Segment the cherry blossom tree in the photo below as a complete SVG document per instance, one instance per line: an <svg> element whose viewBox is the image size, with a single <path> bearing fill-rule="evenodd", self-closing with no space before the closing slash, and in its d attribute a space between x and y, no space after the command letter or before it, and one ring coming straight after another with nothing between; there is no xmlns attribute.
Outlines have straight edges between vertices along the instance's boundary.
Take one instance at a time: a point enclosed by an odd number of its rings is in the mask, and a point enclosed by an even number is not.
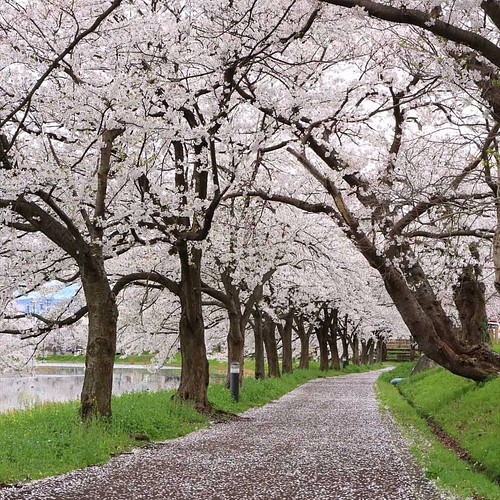
<svg viewBox="0 0 500 500"><path fill-rule="evenodd" d="M25 6L9 1L2 11L3 48L2 81L3 106L0 121L1 140L2 186L0 198L4 225L21 233L40 233L50 240L57 254L45 271L50 275L66 260L66 272L77 273L83 285L89 322L86 371L81 401L81 415L85 420L94 414L110 415L112 370L115 351L117 308L104 265L110 216L109 207L109 182L116 143L126 129L111 116L109 102L94 93L105 78L102 72L80 65L80 58L96 39L113 28L113 14L123 2L115 0L102 12L88 4L62 11L38 1ZM69 318L54 322L51 326L61 326L77 319ZM114 245L121 245L116 239Z"/></svg>
<svg viewBox="0 0 500 500"><path fill-rule="evenodd" d="M497 84L500 65L500 48L498 44L500 24L500 3L496 0L486 0L457 5L453 2L427 3L418 1L399 6L386 3L367 0L322 0L323 3L353 9L365 15L391 24L415 26L423 32L429 32L436 36L431 40L434 46L442 45L442 49L447 55L449 66L457 65L462 68L467 78L477 86L482 97L490 107L497 122L500 116L500 92ZM496 283L500 283L500 223L497 223L495 236L493 257L495 264ZM494 196L498 198L498 183L494 182ZM495 286L500 290L500 284ZM498 211L498 200L496 204Z"/></svg>
<svg viewBox="0 0 500 500"><path fill-rule="evenodd" d="M253 103L263 114L290 128L288 154L314 178L331 200L331 205L324 199L312 201L264 190L251 193L266 199L290 204L307 211L327 213L333 218L373 268L378 271L388 292L420 347L427 355L455 373L480 380L498 371L500 357L482 344L466 344L456 337L451 321L437 298L422 264L417 258L411 244L402 237L404 231L423 218L436 206L472 198L487 198L490 193L460 191L464 177L478 165L477 158L491 139L489 135L483 133L479 148L474 144L456 151L454 137L460 137L460 128L450 126L452 140L440 140L443 165L452 164L461 172L441 186L429 183L429 176L421 175L413 178L423 187L408 200L409 204L398 206L392 199L393 190L413 187L407 181L409 172L418 165L413 159L426 160L430 176L437 156L418 154L430 133L440 135L439 111L437 120L428 121L434 98L441 90L437 78L429 79L399 57L399 39L377 33L377 39L371 38L356 49L357 63L339 64L334 77L331 60L312 60L316 42L313 36L302 42L302 47L287 51L281 62L279 80L271 77L251 87L235 79L233 83L241 97ZM297 78L297 65L309 69L305 83ZM251 75L262 70L250 66L240 70ZM336 100L328 99L332 92L330 82L335 86ZM425 131L418 133L418 123L428 123ZM323 34L324 26L318 16L319 32ZM377 54L367 45L372 42L376 44ZM280 106L276 106L268 97L271 93ZM350 47L338 49L340 39L334 49L356 50ZM358 24L362 20L355 16L352 22ZM283 102L296 103L285 108ZM456 192L448 192L451 185Z"/></svg>
<svg viewBox="0 0 500 500"><path fill-rule="evenodd" d="M229 322L229 329L227 338L228 356L228 369L231 362L238 362L242 372L244 364L245 342L245 333L254 308L262 298L264 284L268 282L279 266L286 265L288 256L290 235L282 229L276 217L270 217L262 206L232 199L228 207L221 213L210 239L207 250L212 264L206 267L202 291L216 301L217 305L227 311Z"/></svg>

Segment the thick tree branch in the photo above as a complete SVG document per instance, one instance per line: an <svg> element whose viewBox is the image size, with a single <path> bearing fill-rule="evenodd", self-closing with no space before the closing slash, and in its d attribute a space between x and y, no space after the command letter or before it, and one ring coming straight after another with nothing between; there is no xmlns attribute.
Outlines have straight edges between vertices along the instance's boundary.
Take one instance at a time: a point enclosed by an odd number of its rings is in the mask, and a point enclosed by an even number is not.
<svg viewBox="0 0 500 500"><path fill-rule="evenodd" d="M113 288L114 295L116 295L126 287L137 282L143 281L156 283L167 289L175 295L179 295L180 291L180 285L174 281L156 272L138 272L129 274L118 279Z"/></svg>
<svg viewBox="0 0 500 500"><path fill-rule="evenodd" d="M214 299L223 305L224 308L227 309L231 307L231 301L229 297L223 292L212 287L206 283L202 281L202 287L201 291Z"/></svg>
<svg viewBox="0 0 500 500"><path fill-rule="evenodd" d="M25 200L21 197L16 200L0 200L0 208L7 208L15 212L21 216L34 228L41 232L57 245L64 250L77 261L81 257L80 253L84 250L81 246L75 239L71 232L53 217L36 204Z"/></svg>
<svg viewBox="0 0 500 500"><path fill-rule="evenodd" d="M330 205L322 203L312 203L284 195L272 194L262 190L256 190L254 191L229 193L225 198L246 197L244 196L254 197L258 197L264 200L270 201L274 201L290 205L310 213L322 213L330 215L334 214L339 215L335 208Z"/></svg>
<svg viewBox="0 0 500 500"><path fill-rule="evenodd" d="M403 236L411 238L416 237L423 237L435 239L445 239L454 237L459 236L468 236L480 238L485 239L493 239L495 230L482 229L474 230L470 230L459 230L437 233L429 231L419 230L411 231L403 233Z"/></svg>
<svg viewBox="0 0 500 500"><path fill-rule="evenodd" d="M480 199L491 198L492 194L482 193L474 195L466 195L448 196L437 195L426 201L419 202L408 212L395 223L394 224L388 236L391 238L402 233L403 230L410 224L416 220L426 212L435 206L464 199Z"/></svg>
<svg viewBox="0 0 500 500"><path fill-rule="evenodd" d="M52 329L71 325L79 321L82 317L86 315L88 311L88 307L84 306L77 311L73 314L64 319L53 320L37 314L35 313L31 314L31 316L46 324L47 326L52 328Z"/></svg>
<svg viewBox="0 0 500 500"><path fill-rule="evenodd" d="M496 27L500 29L500 3L496 0L482 0L481 7L488 16L496 26Z"/></svg>
<svg viewBox="0 0 500 500"><path fill-rule="evenodd" d="M124 133L125 129L123 128L118 128L116 129L107 130L102 133L102 139L103 145L100 152L100 163L98 173L98 183L96 197L96 203L94 215L95 222L95 226L102 227L102 220L105 215L105 204L107 189L109 172L111 167L111 158L113 142L117 137Z"/></svg>
<svg viewBox="0 0 500 500"><path fill-rule="evenodd" d="M465 30L443 21L435 18L431 12L424 12L417 10L404 8L404 6L399 8L374 2L370 0L321 0L322 2L333 5L350 8L359 7L363 8L369 15L375 18L399 24L406 24L416 26L446 39L468 47L474 50L493 63L496 67L500 68L500 47L479 34ZM483 2L483 10L486 3L497 4L490 1ZM499 6L495 5L489 10L492 11Z"/></svg>

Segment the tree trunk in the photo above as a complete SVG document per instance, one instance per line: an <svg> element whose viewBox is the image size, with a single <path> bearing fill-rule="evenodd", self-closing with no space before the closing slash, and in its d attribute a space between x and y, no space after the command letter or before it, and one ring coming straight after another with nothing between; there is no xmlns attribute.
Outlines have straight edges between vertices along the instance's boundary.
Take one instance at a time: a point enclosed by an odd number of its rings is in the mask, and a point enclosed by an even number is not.
<svg viewBox="0 0 500 500"><path fill-rule="evenodd" d="M263 325L262 314L259 308L255 307L253 312L254 322L255 353L255 377L258 381L265 378L264 342L263 341Z"/></svg>
<svg viewBox="0 0 500 500"><path fill-rule="evenodd" d="M230 381L230 366L232 362L238 362L240 369L240 378L239 376L240 385L242 385L244 376L244 331L242 331L241 322L241 315L235 306L228 311L229 321L229 331L227 339L228 347L228 366L226 387L229 387Z"/></svg>
<svg viewBox="0 0 500 500"><path fill-rule="evenodd" d="M458 375L481 382L492 375L497 375L500 371L500 355L494 352L484 344L468 345L458 339L453 331L453 326L436 297L423 271L407 245L396 245L385 255L380 255L370 240L351 222L352 235L359 250L371 266L380 273L387 291L415 340L424 354L445 368ZM401 263L401 269L396 268L386 257L397 257Z"/></svg>
<svg viewBox="0 0 500 500"><path fill-rule="evenodd" d="M472 265L468 265L463 270L459 278L458 284L454 287L453 294L453 298L458 311L461 324L461 337L466 343L473 344L480 344L484 342L482 334L482 325L487 319L485 299L484 295L485 291L485 285L478 280L477 272Z"/></svg>
<svg viewBox="0 0 500 500"><path fill-rule="evenodd" d="M368 356L369 346L368 342L364 339L363 340L362 338L361 343L360 363L361 364L366 365L368 360Z"/></svg>
<svg viewBox="0 0 500 500"><path fill-rule="evenodd" d="M499 295L500 293L500 200L497 194L495 201L497 219L495 233L493 241L493 248L492 250L494 267L495 271L495 281L494 285L496 290ZM500 170L497 173L498 178L497 185L500 185Z"/></svg>
<svg viewBox="0 0 500 500"><path fill-rule="evenodd" d="M349 344L351 348L352 352L352 363L356 365L360 365L359 346L359 341L358 334L356 333L352 333L349 339Z"/></svg>
<svg viewBox="0 0 500 500"><path fill-rule="evenodd" d="M328 341L330 349L331 355L331 365L332 369L336 370L340 370L340 362L337 342L338 334L338 309L334 309L332 315L329 327L329 332Z"/></svg>
<svg viewBox="0 0 500 500"><path fill-rule="evenodd" d="M306 331L304 323L304 319L301 317L294 316L296 327L296 331L300 341L300 354L299 369L309 369L309 340L310 334Z"/></svg>
<svg viewBox="0 0 500 500"><path fill-rule="evenodd" d="M373 338L369 338L368 340L364 339L361 340L361 348L360 363L364 365L366 365L371 364L370 359L370 354L371 352L371 357L373 360Z"/></svg>
<svg viewBox="0 0 500 500"><path fill-rule="evenodd" d="M186 242L182 242L177 246L181 264L181 277L180 290L181 316L179 328L179 333L182 361L181 379L177 394L180 399L193 401L198 412L209 412L211 408L207 396L207 390L209 382L209 367L206 352L202 306L201 279L201 270L202 250L194 248L189 249Z"/></svg>
<svg viewBox="0 0 500 500"><path fill-rule="evenodd" d="M276 341L275 332L276 326L274 322L271 317L266 314L264 315L263 330L263 336L264 344L266 352L268 364L268 377L280 377L279 361Z"/></svg>
<svg viewBox="0 0 500 500"><path fill-rule="evenodd" d="M494 352L483 344L469 346L454 338L451 322L445 320L435 297L427 290L411 291L401 273L392 266L379 263L385 269L378 269L383 275L385 287L413 336L424 354L445 368L458 375L478 381L483 381L489 376L498 374L500 370L500 355Z"/></svg>
<svg viewBox="0 0 500 500"><path fill-rule="evenodd" d="M400 234L419 212L415 207L412 214L408 214L393 224L388 234L384 250L377 248L373 242L363 231L358 217L351 212L342 194L332 181L322 177L324 184L345 224L344 231L367 261L380 275L389 294L400 314L423 353L445 368L458 375L478 381L482 381L493 375L500 374L500 356L482 343L471 345L463 342L455 336L451 322L437 298L409 243L400 241ZM379 210L384 215L378 215L379 221L387 212L386 200L379 201L367 182L366 190L370 195L364 194L361 198L362 189L357 190L359 201L375 211ZM496 274L495 281L500 283L500 202L496 204L498 218L493 250ZM331 157L330 151L316 143L309 135L309 144L316 154L329 166L338 160ZM299 156L301 163L309 170L319 175L313 166L309 165L305 157ZM391 225L389 216L384 225ZM397 266L392 262L395 258L398 262ZM393 242L388 246L390 237Z"/></svg>
<svg viewBox="0 0 500 500"><path fill-rule="evenodd" d="M293 312L289 312L286 316L284 326L280 325L278 327L279 333L282 340L282 373L293 373L293 366L292 368L293 361L292 334L293 318Z"/></svg>
<svg viewBox="0 0 500 500"><path fill-rule="evenodd" d="M339 324L338 332L339 334L342 345L342 358L347 364L349 360L348 334L348 316L346 313L344 321L344 325Z"/></svg>
<svg viewBox="0 0 500 500"><path fill-rule="evenodd" d="M384 359L385 341L382 339L378 339L377 342L376 353L377 359L377 363L381 363L386 360Z"/></svg>
<svg viewBox="0 0 500 500"><path fill-rule="evenodd" d="M316 329L316 333L318 341L320 353L320 370L324 371L328 370L329 366L329 362L328 341L327 342L328 337L326 320L324 320L320 326Z"/></svg>
<svg viewBox="0 0 500 500"><path fill-rule="evenodd" d="M371 342L368 355L368 365L372 365L374 363L375 343L374 339L371 339Z"/></svg>
<svg viewBox="0 0 500 500"><path fill-rule="evenodd" d="M80 268L84 292L88 309L88 336L86 352L84 381L81 396L80 416L83 422L98 416L110 417L112 412L111 405L114 360L116 352L116 340L118 311L114 295L111 290L104 267L103 259L98 258L89 258Z"/></svg>
<svg viewBox="0 0 500 500"><path fill-rule="evenodd" d="M333 338L329 337L328 340L331 356L331 368L334 370L340 370L340 360L337 343L336 339L331 339Z"/></svg>

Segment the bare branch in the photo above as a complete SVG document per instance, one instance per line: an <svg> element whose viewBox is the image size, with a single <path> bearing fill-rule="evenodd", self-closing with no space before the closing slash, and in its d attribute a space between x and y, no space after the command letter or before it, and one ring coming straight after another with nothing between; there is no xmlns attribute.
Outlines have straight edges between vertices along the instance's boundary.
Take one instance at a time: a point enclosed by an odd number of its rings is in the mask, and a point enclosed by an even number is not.
<svg viewBox="0 0 500 500"><path fill-rule="evenodd" d="M485 239L493 239L495 231L486 229L474 230L458 230L438 233L434 233L430 231L418 230L403 233L404 236L409 238L418 237L423 237L435 239L445 239L454 237L459 236L468 236L480 238Z"/></svg>

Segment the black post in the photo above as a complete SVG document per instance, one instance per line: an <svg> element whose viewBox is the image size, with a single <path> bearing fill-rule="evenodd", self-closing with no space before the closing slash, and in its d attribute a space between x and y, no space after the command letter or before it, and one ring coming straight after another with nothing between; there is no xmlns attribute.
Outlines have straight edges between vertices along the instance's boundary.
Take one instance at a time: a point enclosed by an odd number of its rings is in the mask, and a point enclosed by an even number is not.
<svg viewBox="0 0 500 500"><path fill-rule="evenodd" d="M348 365L348 359L344 354L341 358L343 368L346 368Z"/></svg>
<svg viewBox="0 0 500 500"><path fill-rule="evenodd" d="M238 362L231 362L230 367L230 391L232 396L235 401L239 401L239 383L240 367Z"/></svg>

